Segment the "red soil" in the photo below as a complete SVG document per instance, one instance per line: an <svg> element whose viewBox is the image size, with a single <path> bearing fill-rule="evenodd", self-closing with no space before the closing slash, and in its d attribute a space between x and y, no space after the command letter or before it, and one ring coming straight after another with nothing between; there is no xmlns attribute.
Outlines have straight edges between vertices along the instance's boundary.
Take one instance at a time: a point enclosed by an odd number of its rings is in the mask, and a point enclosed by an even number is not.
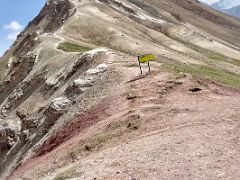
<svg viewBox="0 0 240 180"><path fill-rule="evenodd" d="M104 111L108 108L110 100L106 99L103 102L79 115L69 123L62 127L61 129L57 131L55 135L46 140L37 153L36 156L40 156L49 152L64 142L68 140L80 132L84 129L92 126L101 120L111 115L109 115L109 114Z"/></svg>

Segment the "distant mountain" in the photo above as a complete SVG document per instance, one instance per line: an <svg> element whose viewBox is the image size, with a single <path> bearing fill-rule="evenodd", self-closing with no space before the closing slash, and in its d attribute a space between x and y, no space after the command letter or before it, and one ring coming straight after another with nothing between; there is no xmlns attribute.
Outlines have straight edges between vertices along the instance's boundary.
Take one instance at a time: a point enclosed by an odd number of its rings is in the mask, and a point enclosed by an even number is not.
<svg viewBox="0 0 240 180"><path fill-rule="evenodd" d="M229 9L234 7L240 5L240 0L221 0L217 2L212 4L211 6L216 9Z"/></svg>
<svg viewBox="0 0 240 180"><path fill-rule="evenodd" d="M223 11L231 15L233 15L239 17L240 17L240 5L237 6L229 9L223 10Z"/></svg>
<svg viewBox="0 0 240 180"><path fill-rule="evenodd" d="M221 0L217 2L212 4L211 6L216 9L231 15L235 16L240 17L240 0Z"/></svg>

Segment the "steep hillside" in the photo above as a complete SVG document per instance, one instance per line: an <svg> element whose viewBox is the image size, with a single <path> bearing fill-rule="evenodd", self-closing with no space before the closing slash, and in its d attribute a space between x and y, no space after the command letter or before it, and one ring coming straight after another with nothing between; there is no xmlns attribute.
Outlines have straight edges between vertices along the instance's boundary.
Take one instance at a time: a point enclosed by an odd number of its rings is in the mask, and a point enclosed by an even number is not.
<svg viewBox="0 0 240 180"><path fill-rule="evenodd" d="M240 21L210 8L196 0L107 0L48 0L41 12L24 30L10 49L0 59L0 179L138 179L153 179L166 178L175 179L234 178L239 177L239 148L240 64ZM150 62L152 73L148 75L148 67L143 63L143 74L141 76L136 56L148 53L155 54L156 60Z"/></svg>

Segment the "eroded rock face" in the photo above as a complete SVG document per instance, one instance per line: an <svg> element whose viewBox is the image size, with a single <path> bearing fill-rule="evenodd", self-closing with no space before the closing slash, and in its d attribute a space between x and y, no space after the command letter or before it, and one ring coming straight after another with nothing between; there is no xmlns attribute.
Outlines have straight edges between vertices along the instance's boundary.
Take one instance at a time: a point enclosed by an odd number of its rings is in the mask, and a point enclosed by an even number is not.
<svg viewBox="0 0 240 180"><path fill-rule="evenodd" d="M17 107L24 99L27 99L36 88L45 82L45 79L44 74L39 74L27 81L20 83L9 96L4 102L1 111L1 116L3 117L7 116L7 114Z"/></svg>
<svg viewBox="0 0 240 180"><path fill-rule="evenodd" d="M68 0L48 0L46 4L40 13L30 24L33 25L39 25L39 23L40 23L44 26L43 27L42 31L46 33L47 32L52 32L58 29L75 11L74 7L70 1ZM43 21L45 21L43 25L41 22Z"/></svg>
<svg viewBox="0 0 240 180"><path fill-rule="evenodd" d="M45 137L61 116L65 114L77 100L81 98L82 93L86 92L94 85L96 81L108 68L107 64L96 65L104 59L108 57L110 50L106 48L99 48L76 55L72 56L75 60L65 66L54 69L53 73L48 76L47 74L49 70L41 61L37 61L39 54L35 54L34 50L39 43L39 32L35 32L33 28L32 31L22 33L17 41L15 45L19 45L14 50L14 57L9 66L7 78L0 86L0 107L1 117L4 121L12 118L14 122L18 122L19 126L16 130L10 126L1 126L0 139L0 149L2 154L0 156L0 174L6 170L1 167L15 166L20 162L29 149L35 147ZM66 0L60 1L50 0L44 10L48 10L50 14L54 13L52 7L56 7L56 11L68 6L66 4L60 7L63 2L70 2ZM40 100L44 99L48 100L42 107L42 102L36 102L37 106L33 112L31 109L33 92ZM46 31L55 31L45 23L43 28L50 28ZM42 67L36 67L41 63ZM53 96L58 98L51 100ZM16 157L16 162L12 159ZM39 19L40 25L42 20ZM48 16L48 13L44 18ZM55 18L61 18L53 16ZM52 19L54 22L56 19ZM62 15L67 12L62 13Z"/></svg>
<svg viewBox="0 0 240 180"><path fill-rule="evenodd" d="M35 57L34 55L29 53L22 58L20 58L18 62L16 62L14 66L11 70L9 76L9 80L4 82L5 83L0 84L0 103L1 103L15 90L17 94L13 95L14 96L18 95L17 91L19 91L20 90L15 89L27 76L31 71L33 68L35 61Z"/></svg>
<svg viewBox="0 0 240 180"><path fill-rule="evenodd" d="M63 111L73 103L66 97L60 97L55 99L54 99L52 103L49 108L50 109L54 110L55 111L59 112Z"/></svg>
<svg viewBox="0 0 240 180"><path fill-rule="evenodd" d="M73 83L73 85L79 88L87 87L91 87L93 85L93 81L90 79L85 79L79 78L81 79L76 79Z"/></svg>
<svg viewBox="0 0 240 180"><path fill-rule="evenodd" d="M55 124L56 120L66 112L67 108L68 108L74 103L66 97L64 96L57 98L53 100L53 101L50 105L44 112L45 117L44 122L42 126L44 130L47 130Z"/></svg>
<svg viewBox="0 0 240 180"><path fill-rule="evenodd" d="M88 69L97 62L94 61L98 58L98 53L103 53L109 49L103 48L96 49L73 57L80 58L70 65L70 63L61 71L56 68L56 76L51 79L45 74L48 70L41 61L37 61L39 54L37 53L38 47L42 42L41 35L45 33L53 33L62 26L65 22L74 12L74 7L70 0L48 0L42 11L25 29L18 37L17 41L13 45L11 56L12 60L7 65L8 69L5 80L0 85L0 106L1 118L7 121L12 118L14 122L20 123L16 129L12 128L9 124L5 125L0 125L0 177L2 172L13 162L13 166L17 165L12 157L16 158L16 162L20 162L24 154L29 148L33 146L45 136L60 117L69 110L71 106L75 103L75 99L84 91L94 85L94 79L97 75L106 71L107 66L103 64L92 69ZM54 94L65 85L66 85L61 93L53 97L57 97L51 103L48 99L46 107L42 107L41 111L37 111L31 112L32 94L36 93L40 98L51 99ZM65 94L67 88L74 90L72 99ZM68 80L77 74L79 74L79 78L71 81L68 85ZM35 67L40 64L44 67ZM83 73L85 78L80 78ZM45 60L50 62L50 59ZM27 105L26 109L24 105Z"/></svg>
<svg viewBox="0 0 240 180"><path fill-rule="evenodd" d="M73 99L80 94L81 94L86 91L85 90L93 85L95 81L95 79L98 75L107 71L108 65L106 64L101 64L94 68L90 69L86 71L85 75L84 75L77 79L73 81L73 83L67 88L65 92L66 96L70 98L71 99Z"/></svg>
<svg viewBox="0 0 240 180"><path fill-rule="evenodd" d="M33 48L40 43L38 38L38 34L35 32L31 33L26 34L23 38L22 36L23 35L19 35L18 38L22 37L23 39L21 41L18 46L13 52L13 56L16 56L18 58L23 57L28 54L31 50ZM17 62L14 64L17 65Z"/></svg>
<svg viewBox="0 0 240 180"><path fill-rule="evenodd" d="M87 76L93 76L98 74L101 73L105 72L107 69L107 65L105 64L101 64L99 65L95 68L94 69L90 69L86 72Z"/></svg>
<svg viewBox="0 0 240 180"><path fill-rule="evenodd" d="M16 136L17 138L16 132L7 126L0 125L0 153L2 153L11 149L11 148L16 142Z"/></svg>
<svg viewBox="0 0 240 180"><path fill-rule="evenodd" d="M83 93L87 87L91 87L93 85L93 81L89 79L80 78L76 80L66 89L65 93L67 97L68 96L70 99L74 99L75 97L76 96Z"/></svg>

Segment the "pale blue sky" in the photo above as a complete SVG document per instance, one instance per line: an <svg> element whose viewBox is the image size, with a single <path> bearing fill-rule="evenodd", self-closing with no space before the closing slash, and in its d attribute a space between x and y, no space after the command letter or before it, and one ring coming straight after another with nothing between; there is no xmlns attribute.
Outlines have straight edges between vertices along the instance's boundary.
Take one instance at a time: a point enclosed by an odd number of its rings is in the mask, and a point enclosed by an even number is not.
<svg viewBox="0 0 240 180"><path fill-rule="evenodd" d="M9 47L14 41L16 36L28 23L30 21L39 13L41 8L42 8L46 1L47 0L0 0L0 55L2 55Z"/></svg>
<svg viewBox="0 0 240 180"><path fill-rule="evenodd" d="M204 2L208 4L211 4L219 1L220 0L202 0L200 1Z"/></svg>

